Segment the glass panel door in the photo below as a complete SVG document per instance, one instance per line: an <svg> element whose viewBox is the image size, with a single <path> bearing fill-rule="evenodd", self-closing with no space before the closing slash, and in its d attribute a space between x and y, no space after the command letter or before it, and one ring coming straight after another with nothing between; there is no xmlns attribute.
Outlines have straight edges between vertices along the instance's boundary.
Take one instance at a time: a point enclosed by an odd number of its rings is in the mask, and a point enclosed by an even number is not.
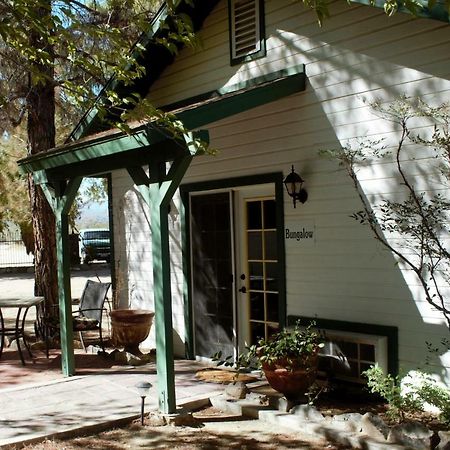
<svg viewBox="0 0 450 450"><path fill-rule="evenodd" d="M248 279L247 285L249 313L249 331L250 345L257 343L258 339L268 337L279 330L279 289L278 262L275 200L270 198L250 199L245 200L246 222L246 260Z"/></svg>
<svg viewBox="0 0 450 450"><path fill-rule="evenodd" d="M191 229L193 304L196 355L208 358L220 350L226 356L234 354L234 299L233 276L234 266L233 262L232 233L231 196L230 192L197 195L191 196Z"/></svg>

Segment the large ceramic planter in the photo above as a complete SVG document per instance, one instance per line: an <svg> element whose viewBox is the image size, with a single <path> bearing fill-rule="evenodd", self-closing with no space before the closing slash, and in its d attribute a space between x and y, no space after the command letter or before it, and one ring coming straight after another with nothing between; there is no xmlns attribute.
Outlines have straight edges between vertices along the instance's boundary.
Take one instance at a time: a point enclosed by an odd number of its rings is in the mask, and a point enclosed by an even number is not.
<svg viewBox="0 0 450 450"><path fill-rule="evenodd" d="M146 339L149 334L153 320L154 312L147 310L125 309L117 309L110 312L112 331L112 342L115 347L123 347L126 352L139 356L143 354L139 349L139 344Z"/></svg>
<svg viewBox="0 0 450 450"><path fill-rule="evenodd" d="M289 401L300 401L316 379L318 360L316 355L294 363L290 363L282 359L269 363L262 363L262 368L269 384L275 390L283 394Z"/></svg>

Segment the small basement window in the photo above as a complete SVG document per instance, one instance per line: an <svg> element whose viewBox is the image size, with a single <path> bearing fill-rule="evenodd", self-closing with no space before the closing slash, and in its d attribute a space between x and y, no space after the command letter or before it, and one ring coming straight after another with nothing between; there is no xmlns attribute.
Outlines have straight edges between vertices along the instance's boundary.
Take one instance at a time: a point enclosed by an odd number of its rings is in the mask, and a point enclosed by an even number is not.
<svg viewBox="0 0 450 450"><path fill-rule="evenodd" d="M264 16L264 0L229 0L230 36L231 65L265 56Z"/></svg>
<svg viewBox="0 0 450 450"><path fill-rule="evenodd" d="M368 380L361 373L377 363L386 374L388 368L387 347L387 337L383 336L338 331L324 329L327 341L322 352L321 365L320 369L330 373L333 377L353 382L364 383Z"/></svg>

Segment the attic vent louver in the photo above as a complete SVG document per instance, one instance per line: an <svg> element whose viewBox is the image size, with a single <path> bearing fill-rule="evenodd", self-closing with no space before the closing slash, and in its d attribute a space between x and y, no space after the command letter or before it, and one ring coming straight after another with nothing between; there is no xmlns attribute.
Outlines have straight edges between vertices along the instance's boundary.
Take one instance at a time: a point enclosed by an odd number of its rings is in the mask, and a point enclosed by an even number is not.
<svg viewBox="0 0 450 450"><path fill-rule="evenodd" d="M263 49L261 31L262 8L260 0L231 0L230 8L231 14L231 41L232 61L241 61L247 59L250 55L260 56L259 52Z"/></svg>

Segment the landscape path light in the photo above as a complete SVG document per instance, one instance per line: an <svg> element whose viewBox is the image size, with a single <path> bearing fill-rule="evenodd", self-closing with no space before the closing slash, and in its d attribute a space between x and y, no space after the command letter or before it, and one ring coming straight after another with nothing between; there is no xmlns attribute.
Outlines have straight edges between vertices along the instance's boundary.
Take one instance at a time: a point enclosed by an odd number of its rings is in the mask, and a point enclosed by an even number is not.
<svg viewBox="0 0 450 450"><path fill-rule="evenodd" d="M148 382L139 382L136 386L136 387L141 398L141 425L144 425L144 409L145 399L148 394L150 389L152 386L152 384Z"/></svg>

